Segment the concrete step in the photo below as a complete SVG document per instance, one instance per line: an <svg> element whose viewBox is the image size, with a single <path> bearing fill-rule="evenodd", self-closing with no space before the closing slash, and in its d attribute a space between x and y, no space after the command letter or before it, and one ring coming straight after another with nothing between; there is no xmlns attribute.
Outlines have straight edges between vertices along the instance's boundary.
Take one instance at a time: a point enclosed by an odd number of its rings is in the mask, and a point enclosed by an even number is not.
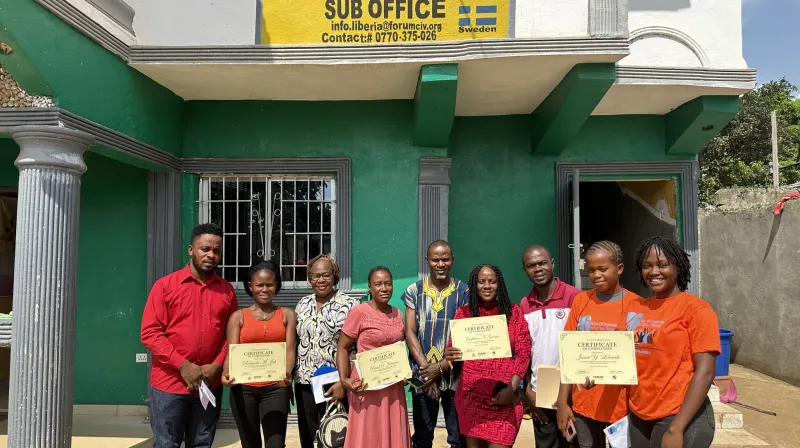
<svg viewBox="0 0 800 448"><path fill-rule="evenodd" d="M711 385L710 390L709 388L708 396L711 402L714 403L719 403L720 401L720 393L719 389L720 388L715 385Z"/></svg>
<svg viewBox="0 0 800 448"><path fill-rule="evenodd" d="M727 404L716 402L712 402L712 406L714 411L715 421L717 429L739 429L743 428L743 415L739 410Z"/></svg>

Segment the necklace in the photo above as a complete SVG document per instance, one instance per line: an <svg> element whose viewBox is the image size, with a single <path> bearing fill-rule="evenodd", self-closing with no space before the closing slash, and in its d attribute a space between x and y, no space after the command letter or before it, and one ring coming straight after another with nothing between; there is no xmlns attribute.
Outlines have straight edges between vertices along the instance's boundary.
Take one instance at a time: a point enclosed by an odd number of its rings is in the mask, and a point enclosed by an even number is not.
<svg viewBox="0 0 800 448"><path fill-rule="evenodd" d="M272 318L277 310L277 306L268 312L265 312L259 308L256 308L257 312L258 310L259 315L256 315L251 309L251 315L257 320L262 321L266 321Z"/></svg>

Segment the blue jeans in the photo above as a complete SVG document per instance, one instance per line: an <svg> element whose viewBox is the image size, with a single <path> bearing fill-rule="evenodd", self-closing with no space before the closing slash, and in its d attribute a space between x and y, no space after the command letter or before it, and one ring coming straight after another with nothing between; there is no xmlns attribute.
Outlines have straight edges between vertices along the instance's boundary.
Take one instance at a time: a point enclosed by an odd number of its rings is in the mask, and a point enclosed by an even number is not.
<svg viewBox="0 0 800 448"><path fill-rule="evenodd" d="M207 409L203 408L197 393L185 394L174 394L158 390L151 387L151 400L149 406L149 417L154 436L153 448L180 448L185 436L186 448L211 448L214 439L222 401L222 386L212 391L216 398L216 407L209 404Z"/></svg>
<svg viewBox="0 0 800 448"><path fill-rule="evenodd" d="M431 448L434 440L434 433L438 416L440 400L445 418L447 433L447 441L451 448L466 448L466 438L460 435L455 404L455 391L440 391L439 400L432 400L426 394L413 392L412 397L414 433L412 437L412 448Z"/></svg>

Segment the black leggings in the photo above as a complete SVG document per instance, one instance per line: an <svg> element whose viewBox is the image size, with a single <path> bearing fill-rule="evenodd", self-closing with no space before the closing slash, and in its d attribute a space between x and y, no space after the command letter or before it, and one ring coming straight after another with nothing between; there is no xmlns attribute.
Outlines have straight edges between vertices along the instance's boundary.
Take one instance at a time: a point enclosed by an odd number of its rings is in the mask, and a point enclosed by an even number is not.
<svg viewBox="0 0 800 448"><path fill-rule="evenodd" d="M237 427L243 448L284 448L290 399L291 388L276 385L260 387L255 387L244 385L237 385L230 388L230 405ZM262 446L261 429L263 433L265 443Z"/></svg>
<svg viewBox="0 0 800 448"><path fill-rule="evenodd" d="M294 387L297 408L298 426L301 448L314 448L314 441L320 425L320 421L327 409L329 402L317 404L313 392L311 385L295 383ZM346 414L349 409L346 395L342 403Z"/></svg>

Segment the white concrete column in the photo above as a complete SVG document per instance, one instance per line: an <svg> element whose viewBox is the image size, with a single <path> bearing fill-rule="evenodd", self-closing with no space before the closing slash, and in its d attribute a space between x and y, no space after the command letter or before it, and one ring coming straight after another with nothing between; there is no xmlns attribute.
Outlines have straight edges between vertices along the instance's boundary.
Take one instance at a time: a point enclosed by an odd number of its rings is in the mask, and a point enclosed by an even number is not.
<svg viewBox="0 0 800 448"><path fill-rule="evenodd" d="M10 134L20 147L20 153L15 163L19 170L17 221L9 407L8 444L9 448L70 448L72 430L76 316L76 304L79 222L80 177L87 170L82 155L94 141L93 137L83 132L50 126L24 126L11 129Z"/></svg>

